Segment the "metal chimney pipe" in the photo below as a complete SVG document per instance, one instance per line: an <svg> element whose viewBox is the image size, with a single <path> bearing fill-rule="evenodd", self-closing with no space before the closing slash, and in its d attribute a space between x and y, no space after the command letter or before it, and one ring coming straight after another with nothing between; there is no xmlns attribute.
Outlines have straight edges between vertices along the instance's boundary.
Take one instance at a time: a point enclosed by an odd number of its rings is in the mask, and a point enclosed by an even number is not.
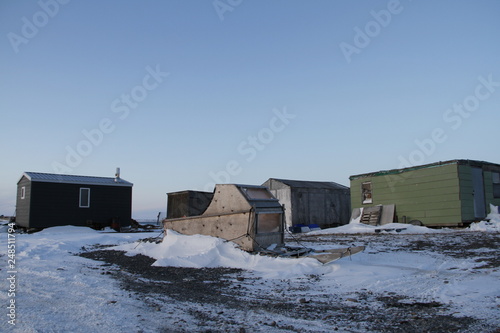
<svg viewBox="0 0 500 333"><path fill-rule="evenodd" d="M115 178L115 182L117 182L120 177L120 169L118 166L116 169Z"/></svg>

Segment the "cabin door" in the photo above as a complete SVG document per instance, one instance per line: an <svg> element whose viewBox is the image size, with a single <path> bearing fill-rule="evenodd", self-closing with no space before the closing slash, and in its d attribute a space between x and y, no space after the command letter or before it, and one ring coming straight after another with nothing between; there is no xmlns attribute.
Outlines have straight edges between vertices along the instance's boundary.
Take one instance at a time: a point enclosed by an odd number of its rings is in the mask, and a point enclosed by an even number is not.
<svg viewBox="0 0 500 333"><path fill-rule="evenodd" d="M472 178L473 192L474 208L475 218L484 218L486 215L486 207L485 196L484 185L483 172L482 168L472 168Z"/></svg>

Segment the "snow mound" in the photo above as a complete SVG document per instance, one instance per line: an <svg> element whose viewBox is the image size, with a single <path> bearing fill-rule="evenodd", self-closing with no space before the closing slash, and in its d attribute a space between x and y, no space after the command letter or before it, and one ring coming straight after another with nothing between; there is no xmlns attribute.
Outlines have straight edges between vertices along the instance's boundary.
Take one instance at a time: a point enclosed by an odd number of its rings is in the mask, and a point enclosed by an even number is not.
<svg viewBox="0 0 500 333"><path fill-rule="evenodd" d="M126 251L128 255L144 254L157 260L152 266L166 266L199 268L203 267L210 268L219 267L238 268L252 271L267 278L289 278L309 274L328 273L336 268L332 265L325 266L313 258L300 258L296 259L284 258L276 258L251 254L238 248L236 244L219 238L202 235L193 235L189 236L178 233L169 229L162 243L146 243L142 242L122 245L109 249Z"/></svg>
<svg viewBox="0 0 500 333"><path fill-rule="evenodd" d="M360 216L346 225L334 228L330 228L317 231L309 232L308 235L337 234L360 234L375 233L379 232L386 233L417 234L452 232L450 229L432 229L422 226L417 226L409 224L393 223L377 226L373 226L360 223ZM477 223L472 223L467 230L472 231L500 232L500 218L499 207L494 205L490 204L490 212L484 221L481 221Z"/></svg>
<svg viewBox="0 0 500 333"><path fill-rule="evenodd" d="M94 235L98 233L98 231L90 228L89 227L77 226L67 225L65 226L59 226L47 228L40 231L35 234L35 235L40 236L40 235L47 236L60 235L64 234L65 236L64 237L75 234L81 235L85 234L89 235L90 234L94 234Z"/></svg>
<svg viewBox="0 0 500 333"><path fill-rule="evenodd" d="M479 223L472 223L469 228L472 231L477 231L496 232L500 232L500 218L499 207L494 205L490 204L490 212L486 218L486 220L478 222Z"/></svg>
<svg viewBox="0 0 500 333"><path fill-rule="evenodd" d="M97 231L82 227L67 226L50 228L38 233L29 234L21 233L15 235L17 274L19 278L15 298L19 319L13 332L131 332L138 331L151 332L164 331L169 328L173 331L200 331L200 313L212 318L224 311L223 321L202 320L205 330L228 320L234 322L234 326L219 326L226 331L247 327L249 322L262 323L248 328L247 331L274 331L268 322L288 323L300 331L332 331L333 324L341 331L353 331L350 320L326 321L321 317L298 318L293 311L286 316L262 309L243 311L238 307L225 306L196 299L192 302L165 301L168 294L140 292L141 297L134 297L115 280L115 276L104 272L118 271L121 267L73 255L87 248L92 251L95 245L119 245L131 255L141 253L158 259L156 265L224 266L247 269L241 274L243 281L230 281L233 286L242 284L235 301L270 299L275 304L283 297L284 303L292 305L292 298L296 296L298 306L316 309L327 304L337 304L353 311L360 308L360 315L368 317L385 307L377 298L385 295L420 304L443 303L445 314L477 318L491 327L498 327L498 284L500 273L496 267L486 268L477 259L495 250L492 244L478 253L476 258L452 258L447 254L430 250L416 252L406 245L423 237L417 236L402 237L401 242L392 242L390 237L369 237L381 239L370 245L370 250L332 264L322 265L312 258L290 259L251 255L238 249L233 243L207 236L185 236L170 231L162 244L137 242L152 234ZM336 243L337 236L325 236L311 244L325 250ZM454 241L454 233L447 237L430 237L429 241L436 241L443 245ZM144 275L136 275L143 283L160 284ZM0 292L0 299L6 305L10 296ZM363 241L363 236L352 236L352 242ZM391 313L381 311L381 319ZM308 302L312 304L302 304L302 296ZM494 254L488 255L488 260L494 260ZM488 239L495 239L493 235L487 234ZM260 275L265 279L254 279ZM3 235L5 247L7 238Z"/></svg>
<svg viewBox="0 0 500 333"><path fill-rule="evenodd" d="M7 220L1 220L0 218L0 233L7 233L9 228L8 223L10 222Z"/></svg>
<svg viewBox="0 0 500 333"><path fill-rule="evenodd" d="M144 235L138 235L122 233L118 233L109 229L99 231L83 226L73 226L67 225L47 228L41 231L31 234L19 234L15 239L26 240L30 240L25 242L23 241L16 245L16 255L21 258L26 257L33 257L44 260L48 258L52 260L62 252L78 253L85 247L97 244L106 245L114 245L137 240Z"/></svg>

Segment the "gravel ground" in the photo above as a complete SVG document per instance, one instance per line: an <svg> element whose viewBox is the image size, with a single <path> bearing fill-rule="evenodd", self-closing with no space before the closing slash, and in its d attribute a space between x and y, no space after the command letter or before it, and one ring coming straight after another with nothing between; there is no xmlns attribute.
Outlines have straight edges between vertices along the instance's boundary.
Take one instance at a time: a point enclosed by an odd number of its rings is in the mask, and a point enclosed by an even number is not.
<svg viewBox="0 0 500 333"><path fill-rule="evenodd" d="M323 292L319 294L317 289L312 290L311 283L321 280L321 276L310 276L295 280L265 280L241 270L225 268L202 269L150 266L156 260L142 255L126 256L123 252L103 249L96 249L79 254L84 257L104 262L100 274L110 274L118 280L123 288L148 303L157 311L167 311L171 302L184 305L187 312L198 320L199 332L303 332L305 326L309 332L339 331L344 332L491 332L500 333L500 329L475 318L454 316L447 305L433 301L419 302L393 292L377 294L365 289L348 294ZM406 235L381 234L355 235L295 236L296 240L305 245L332 241L337 245L347 246L369 244L368 251L386 252L409 251L435 252L454 258L475 259L478 263L477 270L498 270L500 263L498 256L498 247L500 243L500 233L457 233ZM178 327L165 328L165 332L182 332L187 331L180 322Z"/></svg>

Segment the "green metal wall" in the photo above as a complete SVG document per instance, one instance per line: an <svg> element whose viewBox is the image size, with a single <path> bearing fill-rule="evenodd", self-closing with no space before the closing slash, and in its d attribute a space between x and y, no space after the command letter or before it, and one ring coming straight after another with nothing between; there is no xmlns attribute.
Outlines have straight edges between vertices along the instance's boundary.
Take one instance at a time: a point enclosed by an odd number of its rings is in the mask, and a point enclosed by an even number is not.
<svg viewBox="0 0 500 333"><path fill-rule="evenodd" d="M462 222L461 209L460 190L457 163L450 164L440 165L412 170L399 173L355 177L351 177L351 207L355 208L391 204L396 204L396 213L401 223L404 215L408 222L412 220L420 220L426 225L450 225ZM368 181L372 181L372 196L373 202L369 204L362 204L361 191L361 184Z"/></svg>
<svg viewBox="0 0 500 333"><path fill-rule="evenodd" d="M467 165L459 165L460 185L460 196L462 203L462 217L463 221L473 221L477 219L474 212L474 204L471 166ZM490 211L489 205L492 204L496 206L500 206L500 198L494 198L493 191L493 180L491 171L487 171L483 169L483 176L485 196L485 202L487 215Z"/></svg>
<svg viewBox="0 0 500 333"><path fill-rule="evenodd" d="M486 171L484 172L485 192L486 202L488 206L487 209L488 214L490 211L489 204L492 204L496 206L500 206L500 198L494 198L493 193L493 183L492 172L490 171Z"/></svg>
<svg viewBox="0 0 500 333"><path fill-rule="evenodd" d="M460 197L462 202L462 206L461 210L463 219L466 220L474 220L475 216L474 209L474 204L473 191L471 166L467 165L459 165L460 187Z"/></svg>

